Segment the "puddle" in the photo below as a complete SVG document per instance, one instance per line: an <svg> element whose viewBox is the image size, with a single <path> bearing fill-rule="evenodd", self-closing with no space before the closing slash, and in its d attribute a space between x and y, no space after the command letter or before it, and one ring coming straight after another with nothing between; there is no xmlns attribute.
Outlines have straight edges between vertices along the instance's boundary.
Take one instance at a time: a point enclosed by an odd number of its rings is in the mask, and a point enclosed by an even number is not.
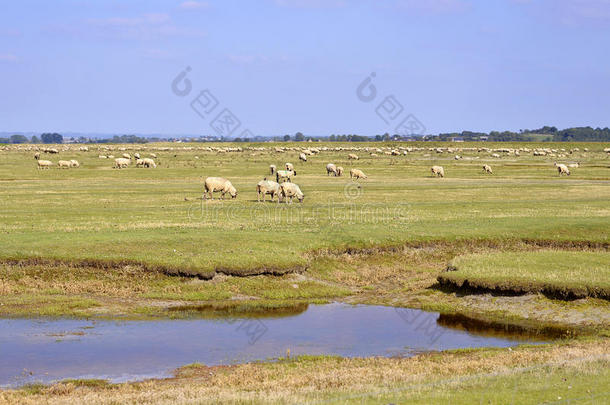
<svg viewBox="0 0 610 405"><path fill-rule="evenodd" d="M170 376L173 370L183 365L196 362L211 365L229 364L283 357L289 348L292 356L305 354L316 355L328 354L349 357L364 356L410 356L424 351L479 347L506 347L535 340L521 335L490 335L482 330L469 331L450 327L438 322L440 314L410 309L360 305L330 304L305 306L291 313L275 313L268 317L249 317L234 313L228 318L218 317L218 311L208 319L153 321L108 321L5 319L0 320L0 387L17 386L34 382L49 382L71 378L98 378L118 382Z"/></svg>

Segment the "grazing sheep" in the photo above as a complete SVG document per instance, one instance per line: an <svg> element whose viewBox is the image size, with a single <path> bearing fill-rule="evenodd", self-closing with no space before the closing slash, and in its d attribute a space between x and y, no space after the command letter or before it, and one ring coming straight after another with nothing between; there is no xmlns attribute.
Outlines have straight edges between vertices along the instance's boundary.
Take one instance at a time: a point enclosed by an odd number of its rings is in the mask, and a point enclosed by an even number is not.
<svg viewBox="0 0 610 405"><path fill-rule="evenodd" d="M276 165L271 165L269 166L270 172L270 174L273 175L277 169Z"/></svg>
<svg viewBox="0 0 610 405"><path fill-rule="evenodd" d="M124 158L116 158L114 161L114 166L112 167L120 169L123 168L127 168L130 164L131 163L130 159Z"/></svg>
<svg viewBox="0 0 610 405"><path fill-rule="evenodd" d="M135 159L140 159L140 154L139 153L135 153L134 156Z"/></svg>
<svg viewBox="0 0 610 405"><path fill-rule="evenodd" d="M153 153L150 153L151 158L157 158L157 155Z"/></svg>
<svg viewBox="0 0 610 405"><path fill-rule="evenodd" d="M237 192L235 188L229 180L219 177L209 177L205 179L204 188L204 199L207 199L207 194L209 193L211 199L213 199L213 192L220 191L221 193L221 199L224 199L224 194L229 193L233 199L237 197Z"/></svg>
<svg viewBox="0 0 610 405"><path fill-rule="evenodd" d="M348 159L351 160L357 160L360 158L357 155L353 154L348 154Z"/></svg>
<svg viewBox="0 0 610 405"><path fill-rule="evenodd" d="M334 176L338 176L337 169L337 168L334 164L330 163L329 162L326 166L327 176L333 173Z"/></svg>
<svg viewBox="0 0 610 405"><path fill-rule="evenodd" d="M137 159L136 162L136 167L141 167L145 164L144 163L143 159Z"/></svg>
<svg viewBox="0 0 610 405"><path fill-rule="evenodd" d="M76 168L80 167L80 165L78 161L76 160L71 160L70 159L71 167Z"/></svg>
<svg viewBox="0 0 610 405"><path fill-rule="evenodd" d="M46 160L38 160L37 163L37 168L40 169L48 169L53 166L53 162Z"/></svg>
<svg viewBox="0 0 610 405"><path fill-rule="evenodd" d="M496 158L500 158L500 155L496 153L493 153L491 156L491 157Z"/></svg>
<svg viewBox="0 0 610 405"><path fill-rule="evenodd" d="M440 177L444 177L444 168L441 166L432 166L431 168L431 172L433 176Z"/></svg>
<svg viewBox="0 0 610 405"><path fill-rule="evenodd" d="M40 156L40 152L36 152L34 155L34 159L39 160Z"/></svg>
<svg viewBox="0 0 610 405"><path fill-rule="evenodd" d="M490 165L485 164L484 166L483 164L483 171L490 174L494 174L493 173L492 169Z"/></svg>
<svg viewBox="0 0 610 405"><path fill-rule="evenodd" d="M99 155L98 158L101 159L106 159L109 158L105 155Z"/></svg>
<svg viewBox="0 0 610 405"><path fill-rule="evenodd" d="M336 167L337 175L338 177L342 176L342 175L344 172L344 168L340 166L338 166Z"/></svg>
<svg viewBox="0 0 610 405"><path fill-rule="evenodd" d="M70 168L71 166L71 162L69 161L64 160L60 160L59 162L58 160L58 167L61 168Z"/></svg>
<svg viewBox="0 0 610 405"><path fill-rule="evenodd" d="M157 166L153 159L147 158L141 159L142 161L142 165L147 168L156 168Z"/></svg>
<svg viewBox="0 0 610 405"><path fill-rule="evenodd" d="M307 161L307 157L305 153L300 153L299 158L300 160L305 162Z"/></svg>
<svg viewBox="0 0 610 405"><path fill-rule="evenodd" d="M276 180L279 184L282 181L289 181L290 183L292 176L296 176L296 172L295 171L287 170L280 170L276 171Z"/></svg>
<svg viewBox="0 0 610 405"><path fill-rule="evenodd" d="M361 179L359 178L366 179L369 178L359 169L351 169L350 172L350 178Z"/></svg>
<svg viewBox="0 0 610 405"><path fill-rule="evenodd" d="M282 200L289 198L291 204L294 197L295 197L302 203L304 199L304 195L300 189L299 186L293 183L288 182L280 184L280 192L278 200L278 204Z"/></svg>
<svg viewBox="0 0 610 405"><path fill-rule="evenodd" d="M554 163L557 168L559 176L560 176L563 174L570 176L570 172L568 168L565 164L562 164Z"/></svg>
<svg viewBox="0 0 610 405"><path fill-rule="evenodd" d="M84 151L85 152L89 150L89 148L85 146L81 146L79 149L80 151Z"/></svg>
<svg viewBox="0 0 610 405"><path fill-rule="evenodd" d="M573 163L566 165L570 168L577 168L579 167L579 163L577 162L578 163Z"/></svg>
<svg viewBox="0 0 610 405"><path fill-rule="evenodd" d="M285 165L285 169L290 171L294 171L294 167L292 163L286 163Z"/></svg>
<svg viewBox="0 0 610 405"><path fill-rule="evenodd" d="M277 196L279 202L280 185L276 182L265 179L261 181L256 186L257 195L257 199L260 203L260 198L262 194L262 200L264 203L266 194L271 194L271 202Z"/></svg>
<svg viewBox="0 0 610 405"><path fill-rule="evenodd" d="M131 156L127 153L123 153L122 156L123 158L127 159L131 159Z"/></svg>

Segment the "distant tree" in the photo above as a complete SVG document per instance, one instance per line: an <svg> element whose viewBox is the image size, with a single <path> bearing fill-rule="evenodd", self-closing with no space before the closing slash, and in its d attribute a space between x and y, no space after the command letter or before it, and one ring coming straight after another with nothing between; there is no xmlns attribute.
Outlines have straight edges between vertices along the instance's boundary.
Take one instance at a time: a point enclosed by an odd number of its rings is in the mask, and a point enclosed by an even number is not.
<svg viewBox="0 0 610 405"><path fill-rule="evenodd" d="M17 135L12 135L10 138L10 142L14 144L23 144L28 142L28 138L23 135L21 135L15 134Z"/></svg>
<svg viewBox="0 0 610 405"><path fill-rule="evenodd" d="M294 137L294 140L298 142L300 142L304 141L305 137L304 136L301 132L297 132Z"/></svg>
<svg viewBox="0 0 610 405"><path fill-rule="evenodd" d="M34 135L34 137L33 135L30 142L33 144L36 144L41 143L39 138L38 137Z"/></svg>
<svg viewBox="0 0 610 405"><path fill-rule="evenodd" d="M242 138L238 137L234 139L234 142L243 142Z"/></svg>
<svg viewBox="0 0 610 405"><path fill-rule="evenodd" d="M285 142L289 142L291 140L291 136L289 135L285 135L283 138Z"/></svg>
<svg viewBox="0 0 610 405"><path fill-rule="evenodd" d="M47 144L56 143L63 143L63 137L61 134L55 133L43 133L41 136L42 142Z"/></svg>
<svg viewBox="0 0 610 405"><path fill-rule="evenodd" d="M10 139L8 138L0 138L0 144L3 144L10 143Z"/></svg>

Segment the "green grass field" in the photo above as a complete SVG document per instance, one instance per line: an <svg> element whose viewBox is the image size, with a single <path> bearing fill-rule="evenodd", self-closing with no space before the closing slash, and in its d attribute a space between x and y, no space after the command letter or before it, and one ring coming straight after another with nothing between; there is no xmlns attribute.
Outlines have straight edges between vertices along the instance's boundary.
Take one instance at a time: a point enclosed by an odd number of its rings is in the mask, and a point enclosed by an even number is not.
<svg viewBox="0 0 610 405"><path fill-rule="evenodd" d="M462 153L462 157L473 159L455 161L451 153L418 152L405 156L370 157L365 151L358 162L347 161L347 151L323 152L300 164L297 152L250 151L222 153L180 149L178 144L173 151L157 152L159 166L156 170L131 168L124 170L112 169L110 160L96 158L100 152L63 152L51 159L78 159L83 167L76 169L37 170L32 152L0 151L0 221L4 231L0 238L2 259L45 259L82 263L136 263L150 268L209 277L219 270L234 274L274 271L283 272L307 265L307 253L317 250L396 245L411 241L470 239L531 239L561 241L586 241L607 244L610 225L610 161L602 151L604 145L592 144L589 152L578 152L565 159L530 156L491 158L489 153ZM286 161L295 163L298 176L294 178L306 195L305 204L290 207L256 203L255 184L267 174L269 164L283 165ZM203 179L208 176L222 176L230 179L239 191L238 200L201 202ZM370 179L360 181L361 189L354 188L348 178L326 177L325 166L327 162L363 169ZM582 165L568 178L559 178L553 164L554 160L579 161ZM444 180L430 177L429 167L434 164L444 165L446 174ZM485 161L494 167L494 176L485 175L480 168ZM543 143L542 147L585 147L581 145L558 145ZM486 145L490 147L524 146L532 148L532 144L514 145Z"/></svg>

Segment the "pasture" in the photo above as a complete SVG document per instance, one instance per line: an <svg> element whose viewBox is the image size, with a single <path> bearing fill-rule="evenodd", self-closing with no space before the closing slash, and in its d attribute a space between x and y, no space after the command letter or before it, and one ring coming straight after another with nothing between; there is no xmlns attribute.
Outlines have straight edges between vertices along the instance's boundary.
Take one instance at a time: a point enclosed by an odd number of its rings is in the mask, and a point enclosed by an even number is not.
<svg viewBox="0 0 610 405"><path fill-rule="evenodd" d="M610 320L608 289L610 209L610 158L604 144L586 143L302 143L91 145L86 152L73 145L61 145L59 153L40 157L55 162L53 169L38 170L32 145L0 147L0 314L5 317L39 316L137 319L199 317L198 305L217 311L264 311L332 301L414 307L531 333L558 331L563 336L589 336L593 343L574 343L583 352L607 351ZM420 361L435 363L435 358L380 361L362 358L363 364L330 358L292 359L272 365L242 366L223 371L213 382L217 400L261 400L246 394L251 387L234 379L245 370L266 377L269 368L301 370L309 376L337 366L350 375L365 367L399 369ZM499 397L507 397L510 385L527 378L522 371L514 371L520 364L492 351L447 355L446 362L480 361L480 356L499 359L489 370L504 370L506 377L476 377L469 392L450 384L466 404L483 384L496 384ZM282 169L286 161L294 164L297 175L292 179L306 195L303 203L257 202L256 185L262 178L274 179L268 170L271 163ZM361 381L345 377L319 395L332 400L356 387L363 392L375 387L395 388L397 383L377 381L372 373ZM203 200L203 180L209 176L227 177L238 190L237 199ZM112 168L114 160L97 157L139 152L145 158L154 152L157 168ZM593 382L608 375L597 362L571 369L545 368L551 382L587 370ZM298 393L303 400L311 399L294 376L283 383L265 388L281 401ZM523 348L531 364L543 364L565 348L553 346L545 349ZM177 379L194 391L186 394L159 383L157 395L192 395L203 392L183 370ZM0 398L34 402L41 390L0 394ZM559 176L554 163L580 163L568 176ZM420 402L445 397L433 388L418 392ZM331 162L346 169L343 177L327 176L325 166ZM77 401L89 390L107 390L107 386L76 390L64 387ZM59 169L56 164L59 159L80 161L79 168ZM369 178L351 181L349 169L360 168ZM124 386L118 391L135 401L134 386ZM321 149L300 162L299 154L308 147ZM445 177L432 177L432 165L444 166ZM533 150L547 149L546 156L534 156ZM483 172L484 163L492 166L493 174ZM348 159L349 153L358 154L359 160Z"/></svg>

